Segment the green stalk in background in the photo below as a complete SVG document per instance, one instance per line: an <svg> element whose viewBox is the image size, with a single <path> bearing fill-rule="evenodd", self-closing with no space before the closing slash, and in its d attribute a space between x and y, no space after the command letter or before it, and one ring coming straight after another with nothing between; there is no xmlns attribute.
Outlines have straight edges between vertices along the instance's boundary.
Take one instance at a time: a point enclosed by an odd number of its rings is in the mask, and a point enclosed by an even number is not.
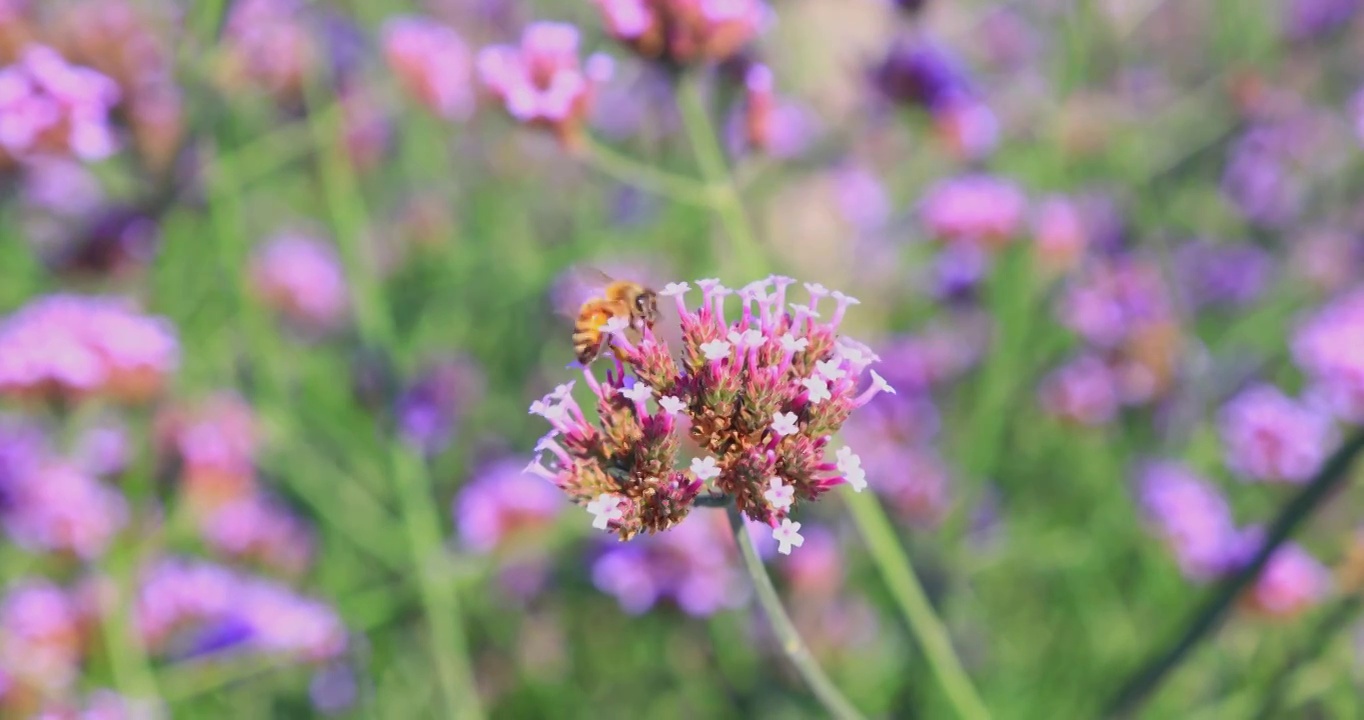
<svg viewBox="0 0 1364 720"><path fill-rule="evenodd" d="M420 594L431 632L431 648L448 718L483 718L470 662L456 585L444 549L437 504L432 499L432 482L425 465L415 450L393 439L389 441L388 468L401 504L401 522L409 543L412 566L420 581ZM368 225L362 192L344 151L342 130L334 120L309 112L315 143L320 151L319 173L324 197L341 250L355 306L358 334L367 346L391 350L397 347L397 334L380 282L365 258L361 244ZM310 88L309 109L320 107L316 88Z"/></svg>
<svg viewBox="0 0 1364 720"><path fill-rule="evenodd" d="M863 716L838 689L818 664L784 609L740 513L732 503L727 511L730 526L756 593L757 602L762 608L787 657L826 709L835 717L845 720L860 720Z"/></svg>
<svg viewBox="0 0 1364 720"><path fill-rule="evenodd" d="M868 492L846 494L848 506L875 563L901 610L913 635L917 638L934 674L960 718L967 720L986 720L990 714L971 682L954 650L948 631L936 615L922 587L915 576L909 559L899 544L892 525L874 495Z"/></svg>

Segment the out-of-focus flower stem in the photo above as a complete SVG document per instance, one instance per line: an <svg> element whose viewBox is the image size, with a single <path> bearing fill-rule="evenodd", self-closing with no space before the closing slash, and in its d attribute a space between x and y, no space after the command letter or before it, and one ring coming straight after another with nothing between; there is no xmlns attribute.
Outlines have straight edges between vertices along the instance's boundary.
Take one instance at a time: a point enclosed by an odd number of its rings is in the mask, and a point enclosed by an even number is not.
<svg viewBox="0 0 1364 720"><path fill-rule="evenodd" d="M389 443L388 469L400 502L400 513L431 634L431 650L446 707L447 718L482 718L483 714L471 668L456 585L443 544L437 506L433 500L431 478L424 463L416 451L395 440ZM319 173L325 201L340 245L355 306L359 336L369 346L397 350L397 335L379 280L371 274L372 264L365 261L362 243L367 221L361 190L345 154L343 132L336 117L309 112L319 156ZM320 88L311 88L308 99L310 110L322 107Z"/></svg>
<svg viewBox="0 0 1364 720"><path fill-rule="evenodd" d="M1206 602L1170 647L1158 653L1131 675L1108 705L1103 717L1126 717L1132 715L1199 643L1215 632L1243 591L1256 580L1275 552L1319 506L1349 479L1351 467L1357 455L1364 450L1364 431L1358 431L1347 439L1322 467L1317 474L1280 512L1266 533L1262 545L1247 563L1220 583Z"/></svg>
<svg viewBox="0 0 1364 720"><path fill-rule="evenodd" d="M702 77L699 73L685 73L678 81L677 94L682 121L705 184L712 189L709 204L729 236L736 259L741 267L751 272L767 272L768 264L755 236L733 176L730 171L705 99Z"/></svg>
<svg viewBox="0 0 1364 720"><path fill-rule="evenodd" d="M587 163L603 173L627 184L678 202L710 207L715 195L708 186L691 178L673 174L639 162L584 134L582 141L581 156Z"/></svg>
<svg viewBox="0 0 1364 720"><path fill-rule="evenodd" d="M914 572L908 556L900 546L890 522L875 497L870 492L846 493L847 504L875 563L900 608L909 628L920 644L934 674L959 717L969 720L989 719L990 714L971 682L954 650L949 633L934 611Z"/></svg>
<svg viewBox="0 0 1364 720"><path fill-rule="evenodd" d="M739 511L732 504L727 511L729 522L747 570L752 579L757 599L763 610L786 655L822 704L833 716L843 719L859 719L864 717L847 699L824 672L811 653L783 607Z"/></svg>
<svg viewBox="0 0 1364 720"><path fill-rule="evenodd" d="M137 582L138 556L136 539L126 538L111 550L104 562L105 575L114 583L113 592L100 623L115 687L121 695L132 700L154 704L159 702L158 685L144 646L134 632L132 619Z"/></svg>

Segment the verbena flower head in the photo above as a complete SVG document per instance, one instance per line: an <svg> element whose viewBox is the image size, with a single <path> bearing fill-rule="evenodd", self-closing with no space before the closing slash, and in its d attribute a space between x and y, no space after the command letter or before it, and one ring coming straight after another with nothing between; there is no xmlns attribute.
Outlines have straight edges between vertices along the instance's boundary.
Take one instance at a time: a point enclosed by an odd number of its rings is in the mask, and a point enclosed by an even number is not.
<svg viewBox="0 0 1364 720"><path fill-rule="evenodd" d="M322 239L303 234L285 233L271 238L258 250L253 262L252 271L257 290L268 303L303 328L316 331L332 330L341 325L348 316L350 305L349 292L339 255L333 245Z"/></svg>
<svg viewBox="0 0 1364 720"><path fill-rule="evenodd" d="M1139 478L1139 489L1142 506L1161 537L1168 544L1185 576L1200 582L1217 578L1238 562L1241 541L1229 505L1215 487L1181 464L1170 461L1159 461L1146 465Z"/></svg>
<svg viewBox="0 0 1364 720"><path fill-rule="evenodd" d="M1114 420L1121 406L1122 394L1113 368L1101 358L1093 354L1083 354L1055 370L1044 379L1039 392L1042 407L1049 414L1062 419L1088 426L1102 425Z"/></svg>
<svg viewBox="0 0 1364 720"><path fill-rule="evenodd" d="M44 580L26 580L10 586L0 604L0 675L7 676L12 687L27 688L45 695L66 690L77 681L84 650L84 635L78 606L68 592Z"/></svg>
<svg viewBox="0 0 1364 720"><path fill-rule="evenodd" d="M1278 618L1292 617L1319 603L1333 590L1334 583L1330 570L1298 544L1287 542L1274 551L1255 582L1241 597L1241 605L1258 614ZM1243 531L1241 537L1241 563L1248 562L1259 549L1263 541L1263 527L1251 527Z"/></svg>
<svg viewBox="0 0 1364 720"><path fill-rule="evenodd" d="M598 526L626 539L667 529L684 519L706 487L732 498L740 511L789 538L799 532L784 523L794 509L845 482L860 488L865 478L856 455L830 440L851 414L880 393L895 390L869 366L879 359L866 346L838 334L838 326L856 299L816 284L805 284L809 300L796 303L788 291L795 280L773 276L731 291L712 279L697 281L702 296L698 306L688 307L689 283L671 283L661 291L661 302L674 302L680 318L682 345L677 359L655 332L645 328L638 343L629 341L623 328L612 336L620 360L601 382L585 368L586 383L593 393L598 419L591 424L572 395L572 382L534 403L530 411L547 419L554 430L540 442L541 458L528 468L562 488L577 504L589 506ZM679 462L680 420L690 420L690 435L701 453L687 465ZM775 480L794 489L791 505L766 497ZM738 311L725 312L726 297L736 294Z"/></svg>
<svg viewBox="0 0 1364 720"><path fill-rule="evenodd" d="M1349 292L1307 319L1294 335L1292 346L1295 361L1308 377L1311 384L1309 394L1342 420L1354 423L1364 423L1364 287Z"/></svg>
<svg viewBox="0 0 1364 720"><path fill-rule="evenodd" d="M562 494L539 478L525 472L524 460L502 459L480 468L473 479L460 490L454 507L455 524L463 544L475 552L486 553L513 542L518 534L546 527L567 507Z"/></svg>
<svg viewBox="0 0 1364 720"><path fill-rule="evenodd" d="M119 146L109 123L109 111L119 102L120 92L113 80L91 69L71 65L53 49L45 46L34 45L26 48L16 63L0 69L0 158L21 159L43 155L72 156L82 160L100 160L112 155Z"/></svg>
<svg viewBox="0 0 1364 720"><path fill-rule="evenodd" d="M1253 302L1265 291L1275 270L1273 258L1267 251L1249 243L1221 244L1200 240L1185 244L1176 251L1173 261L1181 290L1188 303L1195 308L1216 307L1235 308L1245 306Z"/></svg>
<svg viewBox="0 0 1364 720"><path fill-rule="evenodd" d="M1223 408L1220 419L1220 427L1228 466L1247 479L1259 481L1301 483L1310 479L1324 461L1331 447L1334 435L1331 419L1316 409L1288 397L1275 387L1268 385L1258 385L1240 394Z"/></svg>
<svg viewBox="0 0 1364 720"><path fill-rule="evenodd" d="M1010 181L986 175L969 175L939 183L928 191L922 201L921 209L924 226L933 235L941 240L979 245L989 248L997 247L1010 241L1019 234L1026 219L1027 200L1021 189Z"/></svg>
<svg viewBox="0 0 1364 720"><path fill-rule="evenodd" d="M164 319L142 315L120 298L65 295L50 295L33 301L0 322L0 393L33 398L70 400L97 395L125 402L143 402L157 394L178 366L180 350L173 328Z"/></svg>
<svg viewBox="0 0 1364 720"><path fill-rule="evenodd" d="M608 33L644 58L680 67L700 62L721 62L731 58L767 27L772 17L772 11L763 0L594 0L604 17Z"/></svg>
<svg viewBox="0 0 1364 720"><path fill-rule="evenodd" d="M574 25L556 22L538 22L527 26L518 46L498 45L484 48L477 55L476 66L480 81L487 90L502 103L510 116L520 123L550 130L563 142L571 146L577 142L588 117L596 87L610 78L614 66L609 56L594 54L581 64L579 57L580 33Z"/></svg>
<svg viewBox="0 0 1364 720"><path fill-rule="evenodd" d="M388 19L382 30L382 41L387 62L406 90L434 113L447 120L467 120L472 114L475 104L472 52L454 29L433 19L416 16L400 16Z"/></svg>
<svg viewBox="0 0 1364 720"><path fill-rule="evenodd" d="M0 521L11 538L19 545L32 550L68 553L85 560L95 559L103 553L128 519L127 502L117 490L102 483L68 462L48 459L35 472L17 479L10 488L7 504L0 513Z"/></svg>
<svg viewBox="0 0 1364 720"><path fill-rule="evenodd" d="M309 75L316 70L323 57L323 49L306 22L308 5L301 0L242 0L232 4L223 29L223 48L219 73L230 89L251 85L266 91L280 100L295 100L300 98Z"/></svg>
<svg viewBox="0 0 1364 720"><path fill-rule="evenodd" d="M482 395L483 379L481 371L471 360L464 358L449 358L432 363L419 371L412 384L403 389L394 402L394 412L399 432L405 440L430 455L437 454L446 448L453 438L459 422L469 410L478 403Z"/></svg>

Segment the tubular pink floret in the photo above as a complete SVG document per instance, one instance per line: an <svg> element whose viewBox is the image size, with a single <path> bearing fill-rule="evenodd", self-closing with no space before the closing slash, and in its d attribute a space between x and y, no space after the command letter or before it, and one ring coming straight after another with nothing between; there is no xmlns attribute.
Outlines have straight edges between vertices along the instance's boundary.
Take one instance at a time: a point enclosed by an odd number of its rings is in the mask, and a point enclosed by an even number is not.
<svg viewBox="0 0 1364 720"><path fill-rule="evenodd" d="M829 323L830 327L835 328L840 324L849 305L855 305L860 304L859 300L842 292L834 291L831 296L837 301L837 307Z"/></svg>

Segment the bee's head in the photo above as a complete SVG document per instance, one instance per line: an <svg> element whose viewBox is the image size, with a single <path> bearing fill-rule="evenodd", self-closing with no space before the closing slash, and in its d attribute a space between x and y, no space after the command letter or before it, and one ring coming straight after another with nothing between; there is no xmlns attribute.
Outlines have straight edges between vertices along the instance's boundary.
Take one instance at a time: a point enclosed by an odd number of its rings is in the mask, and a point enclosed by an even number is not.
<svg viewBox="0 0 1364 720"><path fill-rule="evenodd" d="M633 303L632 312L636 318L640 320L647 326L652 326L656 320L658 315L657 300L657 293L651 290L644 290L635 297Z"/></svg>

